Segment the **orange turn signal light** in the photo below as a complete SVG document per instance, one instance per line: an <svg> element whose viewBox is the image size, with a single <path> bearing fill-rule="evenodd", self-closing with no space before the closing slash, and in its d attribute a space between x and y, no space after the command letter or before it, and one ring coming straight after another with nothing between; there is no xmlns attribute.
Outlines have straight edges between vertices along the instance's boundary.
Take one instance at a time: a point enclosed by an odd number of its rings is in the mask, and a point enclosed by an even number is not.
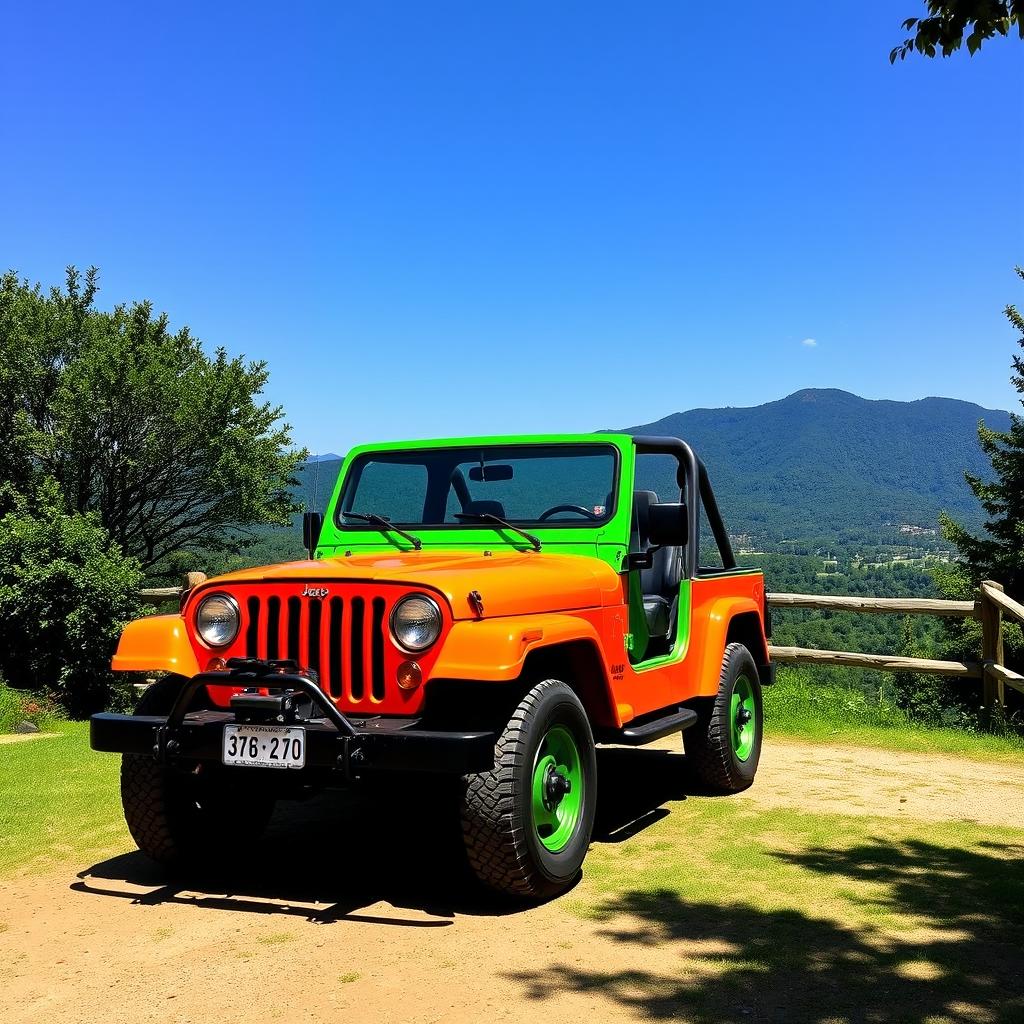
<svg viewBox="0 0 1024 1024"><path fill-rule="evenodd" d="M413 690L422 684L422 670L418 663L414 661L405 661L400 664L397 671L397 682L399 687L404 690Z"/></svg>
<svg viewBox="0 0 1024 1024"><path fill-rule="evenodd" d="M225 659L218 657L214 657L209 660L206 667L206 671L211 672L227 671L227 665Z"/></svg>

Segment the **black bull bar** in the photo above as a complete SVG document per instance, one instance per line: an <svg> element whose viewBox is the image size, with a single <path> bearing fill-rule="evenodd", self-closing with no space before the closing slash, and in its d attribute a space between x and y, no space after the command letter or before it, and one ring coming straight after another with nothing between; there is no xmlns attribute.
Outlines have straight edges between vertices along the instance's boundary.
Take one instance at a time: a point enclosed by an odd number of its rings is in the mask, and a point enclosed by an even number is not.
<svg viewBox="0 0 1024 1024"><path fill-rule="evenodd" d="M291 662L231 659L227 671L199 673L185 682L167 716L100 713L90 718L90 743L92 750L149 755L162 762L220 761L224 725L249 722L298 725L306 730L306 769L326 769L347 778L358 776L365 770L418 771L465 774L493 769L495 734L489 731L442 730L422 728L420 719L377 716L345 716L319 686L315 672ZM231 697L231 710L188 710L199 691L207 686L243 687L243 691ZM278 770L242 767L238 771Z"/></svg>

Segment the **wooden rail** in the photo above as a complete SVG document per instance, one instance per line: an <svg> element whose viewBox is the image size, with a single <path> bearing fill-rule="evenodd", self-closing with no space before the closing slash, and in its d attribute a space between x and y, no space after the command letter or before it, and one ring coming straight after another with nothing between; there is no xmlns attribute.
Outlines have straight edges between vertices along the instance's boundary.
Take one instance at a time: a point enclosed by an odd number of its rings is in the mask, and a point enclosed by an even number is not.
<svg viewBox="0 0 1024 1024"><path fill-rule="evenodd" d="M152 604L160 604L165 602L179 599L182 592L193 588L207 579L206 573L195 571L183 574L181 585L174 587L151 588L141 589L138 593L139 598L145 603Z"/></svg>
<svg viewBox="0 0 1024 1024"><path fill-rule="evenodd" d="M924 599L769 593L765 597L770 607L896 614L926 614L939 616L979 619L982 625L982 643L981 660L977 662L942 661L930 659L776 646L769 646L770 657L779 663L833 665L892 671L902 671L965 678L980 678L983 683L983 706L991 712L997 705L1005 707L1005 690L1008 686L1024 694L1024 676L1005 668L1002 634L1002 620L1004 612L1024 623L1024 606L1006 595L1000 584L985 580L980 586L975 601L952 601Z"/></svg>
<svg viewBox="0 0 1024 1024"><path fill-rule="evenodd" d="M801 663L866 668L894 672L909 671L921 673L970 678L982 678L984 671L983 663L934 660L903 656L884 655L778 646L769 646L771 659L781 663Z"/></svg>
<svg viewBox="0 0 1024 1024"><path fill-rule="evenodd" d="M163 588L149 588L143 589L138 592L139 596L144 603L157 604L167 601L179 598L182 591L182 587L165 587Z"/></svg>
<svg viewBox="0 0 1024 1024"><path fill-rule="evenodd" d="M785 593L768 593L767 602L773 607L850 610L858 612L900 614L929 614L938 616L980 618L980 602L906 598L884 598L861 596L810 595Z"/></svg>

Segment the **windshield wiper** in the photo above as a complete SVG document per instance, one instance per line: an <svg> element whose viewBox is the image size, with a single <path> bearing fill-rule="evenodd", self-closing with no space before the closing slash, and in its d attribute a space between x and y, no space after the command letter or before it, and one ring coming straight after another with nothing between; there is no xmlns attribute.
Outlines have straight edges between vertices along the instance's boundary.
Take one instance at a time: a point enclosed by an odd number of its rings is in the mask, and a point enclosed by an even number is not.
<svg viewBox="0 0 1024 1024"><path fill-rule="evenodd" d="M385 532L389 531L395 533L409 541L415 550L420 550L422 546L422 541L412 534L392 524L390 518L373 513L358 513L349 511L341 513L343 517L364 521L379 528Z"/></svg>
<svg viewBox="0 0 1024 1024"><path fill-rule="evenodd" d="M478 521L493 522L525 538L533 547L535 551L540 551L542 546L540 539L536 536L522 529L491 513L454 513L454 517L458 519L470 519Z"/></svg>

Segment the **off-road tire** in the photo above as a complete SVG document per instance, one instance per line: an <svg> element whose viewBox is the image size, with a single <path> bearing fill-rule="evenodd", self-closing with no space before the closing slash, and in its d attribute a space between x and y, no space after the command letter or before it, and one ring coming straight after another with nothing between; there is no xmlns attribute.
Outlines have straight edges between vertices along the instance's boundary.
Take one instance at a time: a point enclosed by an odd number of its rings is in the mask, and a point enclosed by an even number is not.
<svg viewBox="0 0 1024 1024"><path fill-rule="evenodd" d="M714 698L700 701L697 708L699 720L683 732L685 754L700 782L714 792L733 793L747 789L753 783L759 761L763 731L762 694L756 665L748 649L740 643L730 643L725 647L718 691ZM753 740L749 755L742 759L738 754L732 738L732 696L742 678L748 680L754 705Z"/></svg>
<svg viewBox="0 0 1024 1024"><path fill-rule="evenodd" d="M213 867L213 859L250 849L258 841L274 809L274 797L258 789L259 779L244 786L221 770L219 765L185 764L162 765L149 755L122 754L120 782L123 813L130 832L140 850L156 862L169 868L182 868L204 863ZM142 715L167 715L184 682L184 677L170 675L150 685L140 699L135 713ZM195 703L202 706L201 696Z"/></svg>
<svg viewBox="0 0 1024 1024"><path fill-rule="evenodd" d="M496 742L494 769L465 777L462 806L462 833L470 867L482 883L505 895L532 900L551 898L574 884L589 846L597 800L597 774L595 745L587 714L573 690L564 682L550 678L535 685L520 702ZM556 852L546 849L535 825L532 804L537 754L553 726L569 732L577 748L583 785L579 816L565 846Z"/></svg>

